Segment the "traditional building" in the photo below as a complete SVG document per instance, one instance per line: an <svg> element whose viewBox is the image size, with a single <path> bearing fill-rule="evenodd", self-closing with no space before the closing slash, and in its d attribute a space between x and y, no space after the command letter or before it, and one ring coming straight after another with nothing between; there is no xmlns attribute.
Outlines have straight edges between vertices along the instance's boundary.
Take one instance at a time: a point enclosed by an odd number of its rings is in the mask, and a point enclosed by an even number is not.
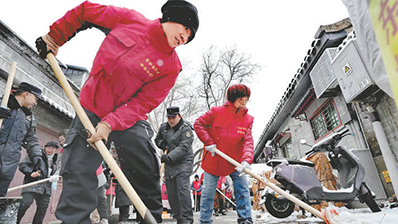
<svg viewBox="0 0 398 224"><path fill-rule="evenodd" d="M53 72L50 65L44 60L39 57L38 53L1 21L0 22L0 89L4 91L11 63L16 61L17 65L13 86L16 87L22 82L28 82L42 89L44 100L39 100L38 105L32 109L37 121L37 135L42 149L46 143L51 140L58 142L58 133L63 130L68 128L75 114L74 110ZM81 87L88 75L88 70L80 67L63 65L62 68L66 76L76 95L79 95ZM54 214L57 204L59 195L61 190L61 186L59 186L57 191L53 192L45 221L56 220ZM21 185L23 181L24 176L18 169L11 184L10 188ZM27 212L22 221L26 220L32 221L36 208L34 203ZM21 190L15 190L6 196L20 196ZM22 159L27 155L24 149L21 158Z"/></svg>
<svg viewBox="0 0 398 224"><path fill-rule="evenodd" d="M308 144L312 145L327 137L331 134L343 128L347 129L354 135L343 139L341 143L351 150L359 159L364 166L366 171L365 181L376 194L376 199L384 199L393 195L394 191L391 180L389 175L385 160L393 159L397 165L398 141L397 142L398 131L397 110L394 100L375 83L369 73L368 66L363 62L361 50L358 46L354 29L351 22L348 18L334 24L321 26L315 34L315 38L303 62L285 92L274 113L264 129L255 149L254 162L263 163L271 156L301 159L305 156L305 152L311 148L307 145L300 144L300 139L305 139Z"/></svg>

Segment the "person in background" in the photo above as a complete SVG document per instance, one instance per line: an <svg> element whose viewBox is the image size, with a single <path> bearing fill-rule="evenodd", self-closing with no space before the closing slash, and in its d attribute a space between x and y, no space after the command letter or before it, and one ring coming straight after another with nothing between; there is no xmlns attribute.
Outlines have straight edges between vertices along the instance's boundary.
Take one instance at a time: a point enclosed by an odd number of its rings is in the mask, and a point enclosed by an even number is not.
<svg viewBox="0 0 398 224"><path fill-rule="evenodd" d="M66 136L68 131L68 129L64 129L66 130L61 130L63 131L59 132L58 137L60 146L61 146L60 152L62 155L63 151L63 148L66 140Z"/></svg>
<svg viewBox="0 0 398 224"><path fill-rule="evenodd" d="M55 215L66 224L90 224L89 215L97 206L97 181L95 173L103 159L96 149L95 143L99 141L114 142L120 161L121 169L143 202L157 222L162 222L162 208L159 166L155 148L150 143L154 133L146 116L164 100L175 83L182 66L175 48L191 42L194 38L199 26L198 12L195 6L185 0L169 0L161 7L162 17L151 21L135 10L109 5L103 5L85 1L68 12L61 18L52 24L48 33L36 39L36 47L41 58L45 59L50 52L57 56L58 48L75 37L78 32L94 27L102 31L106 36L95 56L89 76L81 90L79 100L96 131L88 134L78 116L73 120L67 138L62 162L61 173L63 181L63 189ZM143 217L138 213L138 220L144 222Z"/></svg>
<svg viewBox="0 0 398 224"><path fill-rule="evenodd" d="M168 195L168 199L170 204L173 217L177 219L177 224L188 223L193 223L193 217L192 204L190 192L190 178L193 168L193 159L194 157L192 147L193 139L194 141L193 130L191 124L184 120L180 114L179 107L174 106L167 108L167 121L161 125L155 139L155 142L158 147L168 153L161 156L161 162L165 163L164 172L164 176L166 180L166 186Z"/></svg>
<svg viewBox="0 0 398 224"><path fill-rule="evenodd" d="M115 190L116 185L115 178L111 171L109 167L105 166L104 173L107 179L107 184L105 185L106 191L105 196L106 194L108 209L108 214L111 215L112 213L112 207L114 203L115 195L116 195Z"/></svg>
<svg viewBox="0 0 398 224"><path fill-rule="evenodd" d="M40 169L39 171L32 162L29 156L25 157L19 165L19 169L25 176L23 184L31 183L37 181L41 179L49 178L49 182L39 183L22 189L22 200L19 206L17 217L17 223L19 224L22 218L25 214L27 210L35 199L37 207L32 224L42 224L47 210L51 195L52 190L51 186L53 182L58 182L59 176L55 174L57 170L57 155L59 155L54 152L58 149L58 143L54 141L49 141L44 147L42 151L42 158L45 164L45 168L49 171L46 172L48 175L42 173Z"/></svg>
<svg viewBox="0 0 398 224"><path fill-rule="evenodd" d="M199 175L197 174L195 174L194 180L191 185L191 189L193 194L194 202L194 206L195 212L200 211L200 203L201 197L202 185L199 179Z"/></svg>
<svg viewBox="0 0 398 224"><path fill-rule="evenodd" d="M59 143L61 147L59 151L58 158L58 168L57 170L58 174L59 174L61 166L62 166L62 156L64 148L65 140L66 142L66 137L68 130L69 129L65 129L65 130L60 131L58 135L58 137Z"/></svg>
<svg viewBox="0 0 398 224"><path fill-rule="evenodd" d="M35 168L43 174L47 174L47 170L45 170L45 165L42 159L42 154L36 133L36 120L31 110L37 103L38 99L42 99L41 91L38 87L22 81L19 86L9 97L7 108L0 107L0 119L3 119L0 132L0 197L5 197L7 193L10 184L18 167L18 164L21 158L22 146L26 149L27 153Z"/></svg>
<svg viewBox="0 0 398 224"><path fill-rule="evenodd" d="M253 158L254 150L252 131L253 117L247 113L246 105L250 96L250 89L246 86L242 84L236 84L229 87L227 91L227 100L223 106L214 107L194 121L194 128L198 137L204 144L205 151L202 158L202 167L204 171L204 183L201 200L201 207L199 223L212 223L213 201L219 177L228 175L232 178L234 187L234 193L237 203L238 224L252 224L251 203L249 188L247 179L243 172L245 168L250 169ZM241 163L242 166L236 167L215 153L215 149L222 151L233 159Z"/></svg>
<svg viewBox="0 0 398 224"><path fill-rule="evenodd" d="M170 204L168 200L167 188L166 187L165 179L163 176L162 187L161 185L162 191L162 204L165 211L170 212L171 212L171 209Z"/></svg>
<svg viewBox="0 0 398 224"><path fill-rule="evenodd" d="M107 203L106 192L106 187L107 181L106 177L104 173L103 167L104 166L100 165L96 172L98 180L98 205L96 209L91 214L91 218L93 223L106 224L108 224L109 216L109 208Z"/></svg>
<svg viewBox="0 0 398 224"><path fill-rule="evenodd" d="M220 212L222 215L226 215L225 206L225 199L223 195L224 194L225 196L225 189L227 188L227 184L226 177L224 176L220 176L217 185L217 189L215 193L214 202L214 212L215 216L219 216Z"/></svg>

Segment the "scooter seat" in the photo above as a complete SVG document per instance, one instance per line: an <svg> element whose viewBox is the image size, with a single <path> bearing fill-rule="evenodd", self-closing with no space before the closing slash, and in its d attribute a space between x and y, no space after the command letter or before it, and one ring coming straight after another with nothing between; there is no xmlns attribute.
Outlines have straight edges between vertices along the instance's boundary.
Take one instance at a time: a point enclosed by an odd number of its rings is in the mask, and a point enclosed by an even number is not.
<svg viewBox="0 0 398 224"><path fill-rule="evenodd" d="M280 164L285 163L283 164L298 165L302 165L310 167L314 167L316 165L313 162L305 160L298 160L285 158L282 158L278 159L273 159L267 162L267 165L273 167L274 167Z"/></svg>
<svg viewBox="0 0 398 224"><path fill-rule="evenodd" d="M312 161L302 160L286 159L287 160L289 164L294 165L303 165L311 167L314 167L315 165Z"/></svg>

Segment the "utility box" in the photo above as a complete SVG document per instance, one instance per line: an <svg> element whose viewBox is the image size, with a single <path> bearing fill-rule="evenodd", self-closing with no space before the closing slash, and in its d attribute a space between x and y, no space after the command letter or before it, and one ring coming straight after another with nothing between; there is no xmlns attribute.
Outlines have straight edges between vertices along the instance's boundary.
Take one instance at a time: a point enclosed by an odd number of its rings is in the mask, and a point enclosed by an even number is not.
<svg viewBox="0 0 398 224"><path fill-rule="evenodd" d="M339 51L337 55L332 62L331 65L336 76L339 85L345 99L347 103L353 102L359 99L361 94L362 93L374 84L370 77L368 72L359 52L360 52L355 38L348 40L344 47Z"/></svg>
<svg viewBox="0 0 398 224"><path fill-rule="evenodd" d="M317 98L321 98L323 94L324 95L328 95L325 97L327 97L331 94L324 94L334 90L338 84L336 80L336 76L331 65L332 60L336 57L337 53L337 48L327 48L322 54L312 69L310 73L310 77L314 88L315 93Z"/></svg>

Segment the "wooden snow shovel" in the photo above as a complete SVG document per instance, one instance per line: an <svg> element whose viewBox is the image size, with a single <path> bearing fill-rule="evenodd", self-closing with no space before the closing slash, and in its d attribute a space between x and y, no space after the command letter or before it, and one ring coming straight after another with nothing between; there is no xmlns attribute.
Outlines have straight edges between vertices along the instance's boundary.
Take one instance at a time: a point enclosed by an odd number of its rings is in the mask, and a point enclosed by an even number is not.
<svg viewBox="0 0 398 224"><path fill-rule="evenodd" d="M220 190L217 188L215 189L226 199L235 207L236 207L236 204L230 199Z"/></svg>
<svg viewBox="0 0 398 224"><path fill-rule="evenodd" d="M50 180L50 178L44 178L46 179L42 179L37 181L32 182L22 185L18 186L8 189L7 193L9 193L13 191L27 187L32 186L37 184L46 182ZM61 176L58 177L61 178Z"/></svg>
<svg viewBox="0 0 398 224"><path fill-rule="evenodd" d="M5 107L6 108L8 103L9 97L11 90L15 74L16 70L16 66L17 64L16 62L12 62L11 65L8 76L6 86L4 91L4 95L2 100L1 107ZM1 128L3 120L1 117L0 122L0 128Z"/></svg>
<svg viewBox="0 0 398 224"><path fill-rule="evenodd" d="M156 221L150 212L146 207L119 167L106 147L102 140L100 140L94 143L103 158L108 165L120 184L139 213L143 218L146 223L151 224L156 224ZM64 90L76 112L82 123L86 129L92 133L95 133L95 129L88 117L83 108L80 104L61 69L60 68L53 54L48 52L47 58L55 74Z"/></svg>
<svg viewBox="0 0 398 224"><path fill-rule="evenodd" d="M258 175L249 169L245 168L243 171L248 174L260 181L272 189L285 197L294 203L305 209L310 212L314 215L323 220L327 223L330 223L326 220L326 216L324 217L321 212L320 212L302 201L290 194L284 191L284 190L273 184L267 180ZM242 167L242 165L224 153L217 149L215 149L215 153L217 154L226 160L230 163L237 167Z"/></svg>

